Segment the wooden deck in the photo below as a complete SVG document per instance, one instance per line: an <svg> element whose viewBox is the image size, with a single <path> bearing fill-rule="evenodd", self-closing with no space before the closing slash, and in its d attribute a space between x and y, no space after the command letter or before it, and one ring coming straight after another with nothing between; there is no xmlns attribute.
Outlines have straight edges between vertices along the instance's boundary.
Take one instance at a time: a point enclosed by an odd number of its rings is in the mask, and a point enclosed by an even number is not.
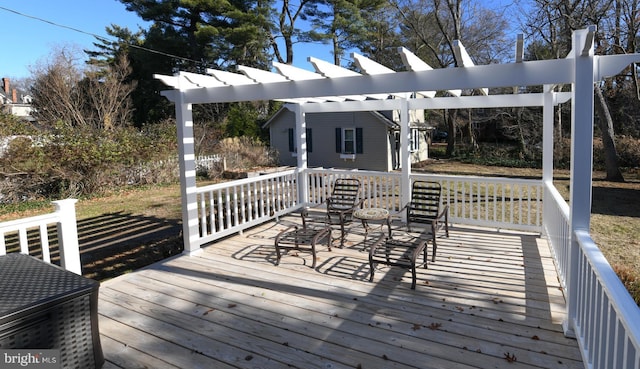
<svg viewBox="0 0 640 369"><path fill-rule="evenodd" d="M283 256L280 266L275 266L274 238L276 233L299 218L288 216L211 245L196 256L178 256L101 284L99 305L101 337L107 368L331 368L584 368L576 341L564 337L560 325L564 312L564 300L546 241L534 235L455 226L451 229L450 239L440 239L436 263L429 262L429 269L419 269L417 290L410 290L410 272L396 268L380 267L373 283L369 282L368 253L362 251L362 226L353 225L345 248L329 250L320 245L316 270L310 269L311 255L302 252Z"/></svg>

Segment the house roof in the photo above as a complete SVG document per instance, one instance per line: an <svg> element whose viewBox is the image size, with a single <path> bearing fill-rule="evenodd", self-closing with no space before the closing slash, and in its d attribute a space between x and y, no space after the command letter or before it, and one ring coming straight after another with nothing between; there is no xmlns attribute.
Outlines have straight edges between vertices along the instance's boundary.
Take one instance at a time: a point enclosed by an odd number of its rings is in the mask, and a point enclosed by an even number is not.
<svg viewBox="0 0 640 369"><path fill-rule="evenodd" d="M390 129L400 129L399 124L390 119L383 114L377 111L366 111L370 114L378 121ZM290 110L285 107L282 107L267 120L262 126L263 129L269 127L277 118L281 116L284 112Z"/></svg>

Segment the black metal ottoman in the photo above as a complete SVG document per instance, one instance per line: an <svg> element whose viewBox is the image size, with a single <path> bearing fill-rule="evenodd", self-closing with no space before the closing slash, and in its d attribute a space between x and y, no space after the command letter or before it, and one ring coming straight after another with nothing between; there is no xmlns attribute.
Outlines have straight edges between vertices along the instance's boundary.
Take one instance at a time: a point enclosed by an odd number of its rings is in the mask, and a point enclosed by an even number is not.
<svg viewBox="0 0 640 369"><path fill-rule="evenodd" d="M369 257L370 271L370 282L373 281L376 264L383 264L389 266L398 266L410 269L412 276L412 282L411 289L415 289L416 283L416 265L421 253L423 257L424 268L427 268L427 260L426 241L422 240L405 241L381 236L370 249Z"/></svg>
<svg viewBox="0 0 640 369"><path fill-rule="evenodd" d="M104 360L99 337L97 311L99 282L75 274L27 255L16 253L0 256L0 349L53 349L60 350L61 368L76 368L81 369L102 367Z"/></svg>
<svg viewBox="0 0 640 369"><path fill-rule="evenodd" d="M304 227L300 228L296 226L292 226L282 231L276 236L275 243L276 252L277 256L276 265L279 264L283 251L292 250L290 249L300 250L300 246L304 246L310 249L313 259L313 263L311 267L315 269L316 263L316 252L315 247L318 241L326 238L328 250L331 251L331 229L329 226L318 228Z"/></svg>

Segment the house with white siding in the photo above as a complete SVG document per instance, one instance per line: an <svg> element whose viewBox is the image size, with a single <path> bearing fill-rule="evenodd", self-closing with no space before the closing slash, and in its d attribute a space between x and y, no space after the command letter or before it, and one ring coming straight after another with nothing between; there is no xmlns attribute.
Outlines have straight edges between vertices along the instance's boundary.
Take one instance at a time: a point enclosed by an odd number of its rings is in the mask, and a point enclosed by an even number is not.
<svg viewBox="0 0 640 369"><path fill-rule="evenodd" d="M31 104L33 100L32 96L27 94L21 94L18 98L18 90L14 88L12 89L10 85L10 78L2 78L2 89L0 89L0 104L3 112L28 120L33 120L31 114L33 109Z"/></svg>

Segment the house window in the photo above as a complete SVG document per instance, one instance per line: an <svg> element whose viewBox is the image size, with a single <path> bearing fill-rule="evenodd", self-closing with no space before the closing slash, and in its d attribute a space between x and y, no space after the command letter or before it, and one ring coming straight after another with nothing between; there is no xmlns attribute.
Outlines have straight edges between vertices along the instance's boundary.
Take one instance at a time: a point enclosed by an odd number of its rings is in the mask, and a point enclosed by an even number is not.
<svg viewBox="0 0 640 369"><path fill-rule="evenodd" d="M410 152L415 152L419 150L420 144L420 134L418 129L411 129Z"/></svg>
<svg viewBox="0 0 640 369"><path fill-rule="evenodd" d="M288 128L288 140L289 152L293 153L297 153L297 139L295 128ZM312 152L312 132L311 128L306 128L306 137L307 151L308 153Z"/></svg>
<svg viewBox="0 0 640 369"><path fill-rule="evenodd" d="M336 152L341 154L348 155L352 155L359 154L363 153L363 128L336 128Z"/></svg>
<svg viewBox="0 0 640 369"><path fill-rule="evenodd" d="M356 140L355 133L355 129L351 128L346 128L344 129L343 130L343 134L342 153L347 154L355 154L355 146Z"/></svg>

